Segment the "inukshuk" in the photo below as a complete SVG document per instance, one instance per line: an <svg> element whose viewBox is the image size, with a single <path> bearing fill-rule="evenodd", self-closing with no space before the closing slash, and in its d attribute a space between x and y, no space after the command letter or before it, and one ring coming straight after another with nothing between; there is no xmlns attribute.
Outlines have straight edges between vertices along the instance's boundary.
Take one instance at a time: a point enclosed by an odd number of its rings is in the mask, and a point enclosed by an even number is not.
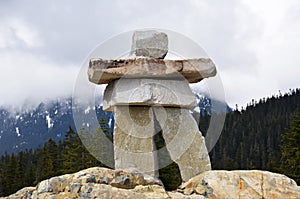
<svg viewBox="0 0 300 199"><path fill-rule="evenodd" d="M96 84L108 84L104 92L103 101L103 109L107 111L114 111L115 122L114 133L114 156L116 169L136 168L141 171L149 174L154 177L158 177L158 167L157 152L153 137L156 133L162 132L166 148L171 158L179 167L181 175L183 181L186 181L192 177L200 173L211 169L210 161L206 147L204 138L201 133L196 122L190 112L196 105L196 99L189 86L189 83L194 83L215 75L216 71L215 66L211 60L207 58L202 58L182 60L163 60L168 51L168 38L165 33L154 31L137 31L133 33L132 41L131 54L130 58L124 59L106 59L98 58L90 60L88 72L89 80Z"/></svg>

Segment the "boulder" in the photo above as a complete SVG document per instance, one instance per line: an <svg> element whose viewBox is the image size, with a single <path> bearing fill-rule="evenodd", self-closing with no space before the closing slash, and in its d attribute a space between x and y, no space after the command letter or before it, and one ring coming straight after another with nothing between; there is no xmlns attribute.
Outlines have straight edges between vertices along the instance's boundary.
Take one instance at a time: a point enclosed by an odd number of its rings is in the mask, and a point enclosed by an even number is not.
<svg viewBox="0 0 300 199"><path fill-rule="evenodd" d="M216 170L214 171L208 171L201 174L191 179L180 187L178 190L186 195L197 194L205 196L206 198L243 199L255 199L259 198L274 199L300 199L300 188L295 182L295 181L283 175L270 172L266 171L252 170L244 170L230 171Z"/></svg>

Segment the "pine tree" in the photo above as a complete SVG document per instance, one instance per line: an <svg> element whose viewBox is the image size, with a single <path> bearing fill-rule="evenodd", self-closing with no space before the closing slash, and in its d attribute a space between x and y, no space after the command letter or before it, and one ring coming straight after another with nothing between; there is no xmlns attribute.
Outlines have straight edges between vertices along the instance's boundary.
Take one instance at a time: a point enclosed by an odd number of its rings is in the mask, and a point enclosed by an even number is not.
<svg viewBox="0 0 300 199"><path fill-rule="evenodd" d="M3 194L3 179L4 175L3 170L4 172L3 168L4 166L2 162L0 160L0 196L4 195Z"/></svg>
<svg viewBox="0 0 300 199"><path fill-rule="evenodd" d="M16 188L17 190L25 186L24 177L24 171L25 163L24 154L23 152L19 152L17 157L16 174L17 178L18 178L15 183L16 183Z"/></svg>
<svg viewBox="0 0 300 199"><path fill-rule="evenodd" d="M11 193L17 190L16 188L17 186L17 181L19 180L17 175L16 174L16 170L17 162L16 158L14 154L13 153L10 157L10 160L8 164L7 169L5 173L6 175L6 179L9 184L6 184L5 188L4 186L4 193Z"/></svg>
<svg viewBox="0 0 300 199"><path fill-rule="evenodd" d="M109 133L109 128L107 124L107 122L103 116L99 121L99 124L102 131L110 141L113 141L112 135Z"/></svg>
<svg viewBox="0 0 300 199"><path fill-rule="evenodd" d="M36 180L35 182L36 178L36 174L35 172L36 170L36 165L35 165L30 161L27 166L26 173L25 171L24 178L25 186L32 186L37 184Z"/></svg>
<svg viewBox="0 0 300 199"><path fill-rule="evenodd" d="M75 131L70 127L69 128L68 132L66 132L65 137L65 139L62 145L63 145L62 152L62 157L63 161L62 164L62 168L61 172L64 173L71 173L80 170L81 166L81 149L82 145L79 137Z"/></svg>
<svg viewBox="0 0 300 199"><path fill-rule="evenodd" d="M52 176L53 174L53 162L46 147L44 146L43 148L39 149L37 153L38 155L37 167L36 180L38 182L42 180L44 180Z"/></svg>
<svg viewBox="0 0 300 199"><path fill-rule="evenodd" d="M299 185L300 181L300 130L300 112L296 114L295 114L292 119L289 127L282 136L281 139L282 143L281 144L282 155L281 166L282 172L294 179Z"/></svg>
<svg viewBox="0 0 300 199"><path fill-rule="evenodd" d="M54 140L50 139L49 139L47 143L44 146L46 152L48 157L51 162L52 166L52 172L51 170L50 175L52 175L56 173L60 168L59 155L58 146Z"/></svg>
<svg viewBox="0 0 300 199"><path fill-rule="evenodd" d="M81 139L85 145L88 149L88 151L84 146L84 150L86 151L86 166L91 165L96 166L107 167L110 165L114 165L113 150L113 144L112 146L113 139L111 134L110 133L108 125L104 117L102 117L99 121L99 127L94 130L94 132L91 132L85 129L81 129L78 133L79 134Z"/></svg>

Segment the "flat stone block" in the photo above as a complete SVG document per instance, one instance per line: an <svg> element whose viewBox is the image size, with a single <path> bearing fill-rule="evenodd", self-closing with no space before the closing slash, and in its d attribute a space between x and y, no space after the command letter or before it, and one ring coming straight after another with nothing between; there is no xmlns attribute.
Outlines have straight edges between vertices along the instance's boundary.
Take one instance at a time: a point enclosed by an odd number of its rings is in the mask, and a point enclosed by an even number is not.
<svg viewBox="0 0 300 199"><path fill-rule="evenodd" d="M212 77L216 75L216 68L214 64L211 59L207 58L192 59L182 60L166 60L141 57L136 58L120 59L91 59L89 65L88 71L89 81L96 84L106 84L114 80L121 78L151 78L170 79L178 77L183 77L190 83L195 83L200 81L205 78Z"/></svg>
<svg viewBox="0 0 300 199"><path fill-rule="evenodd" d="M151 106L180 107L182 108L193 109L196 105L196 97L192 92L187 81L184 78L180 79L172 79L168 80L162 79L129 79L123 78L109 83L104 92L103 101L103 110L112 111L114 106L121 105L128 105Z"/></svg>

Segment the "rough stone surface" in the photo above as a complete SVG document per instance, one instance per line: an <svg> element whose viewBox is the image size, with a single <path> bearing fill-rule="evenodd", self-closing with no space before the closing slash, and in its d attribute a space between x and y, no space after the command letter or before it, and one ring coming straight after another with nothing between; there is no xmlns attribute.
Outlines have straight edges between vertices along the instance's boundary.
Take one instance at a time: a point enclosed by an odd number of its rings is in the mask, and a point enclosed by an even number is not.
<svg viewBox="0 0 300 199"><path fill-rule="evenodd" d="M115 168L118 169L135 168L154 177L158 177L158 169L157 152L161 152L156 150L153 138L154 134L162 130L162 134L166 143L166 147L171 159L178 164L181 174L182 180L186 181L200 173L206 171L211 170L210 160L208 154L205 144L205 140L199 131L197 124L190 112L186 109L171 108L163 107L148 107L126 106L115 106L114 110L115 114L114 144L115 148Z"/></svg>
<svg viewBox="0 0 300 199"><path fill-rule="evenodd" d="M38 194L44 193L47 192L51 192L53 191L50 183L49 180L44 180L46 181L42 181L39 186L37 190Z"/></svg>
<svg viewBox="0 0 300 199"><path fill-rule="evenodd" d="M154 112L156 120L157 120L162 131L162 134L166 143L166 147L170 155L171 159L177 163L179 167L181 175L183 181L186 181L200 173L211 170L211 166L210 161L206 147L204 138L199 130L198 126L196 122L190 112L186 109L171 108L161 107L153 107Z"/></svg>
<svg viewBox="0 0 300 199"><path fill-rule="evenodd" d="M162 32L160 32L153 30L149 30L145 31L135 31L132 38L131 56L142 56L155 58L162 59L165 57L168 51L168 38L166 34Z"/></svg>
<svg viewBox="0 0 300 199"><path fill-rule="evenodd" d="M88 71L89 82L90 81L96 84L106 84L116 79L123 78L161 78L170 79L178 77L184 77L190 83L195 83L200 81L205 78L212 77L216 75L216 68L214 64L211 59L207 58L192 59L182 60L166 60L141 57L136 58L120 59L101 59L99 58L90 60Z"/></svg>
<svg viewBox="0 0 300 199"><path fill-rule="evenodd" d="M300 199L300 187L291 179L283 175L264 171L253 170L243 171L207 171L191 179L179 187L177 191L167 192L154 178L150 179L145 175L135 170L120 170L116 171L98 167L94 167L75 173L52 178L41 182L35 187L30 187L24 188L13 194L7 197L2 197L8 199L43 199L88 198L141 199L225 199L256 199L260 198L273 199ZM121 183L115 183L118 176L124 176L128 177L130 182L128 187L121 188L125 184ZM94 175L95 182L86 182ZM36 190L43 190L47 192L39 192ZM106 183L104 178L110 179ZM58 184L60 188L57 189Z"/></svg>
<svg viewBox="0 0 300 199"><path fill-rule="evenodd" d="M193 194L191 195L185 195L182 193L177 192L173 191L174 192L168 192L169 197L172 199L208 199L202 195Z"/></svg>
<svg viewBox="0 0 300 199"><path fill-rule="evenodd" d="M180 187L179 191L188 195L194 193L202 195L208 198L221 198L228 199L226 198L237 199L255 199L259 198L286 199L300 199L300 188L295 182L295 181L283 175L269 172L267 171L252 170L238 171L223 171L211 171L205 172L191 179Z"/></svg>
<svg viewBox="0 0 300 199"><path fill-rule="evenodd" d="M33 198L32 197L33 194L32 194L36 189L36 187L26 187L11 195L7 198L14 199L18 199L22 198L27 199Z"/></svg>
<svg viewBox="0 0 300 199"><path fill-rule="evenodd" d="M158 177L157 159L155 151L155 145L152 137L153 137L155 131L154 128L154 124L153 115L151 107L118 106L114 107L115 116L114 139L114 148L115 168L118 169L135 168L154 177Z"/></svg>
<svg viewBox="0 0 300 199"><path fill-rule="evenodd" d="M108 111L113 111L113 106L120 105L126 105L153 106L178 107L192 109L196 106L196 99L189 86L187 81L185 79L163 80L165 79L120 79L109 83L105 90L103 98L103 110Z"/></svg>

